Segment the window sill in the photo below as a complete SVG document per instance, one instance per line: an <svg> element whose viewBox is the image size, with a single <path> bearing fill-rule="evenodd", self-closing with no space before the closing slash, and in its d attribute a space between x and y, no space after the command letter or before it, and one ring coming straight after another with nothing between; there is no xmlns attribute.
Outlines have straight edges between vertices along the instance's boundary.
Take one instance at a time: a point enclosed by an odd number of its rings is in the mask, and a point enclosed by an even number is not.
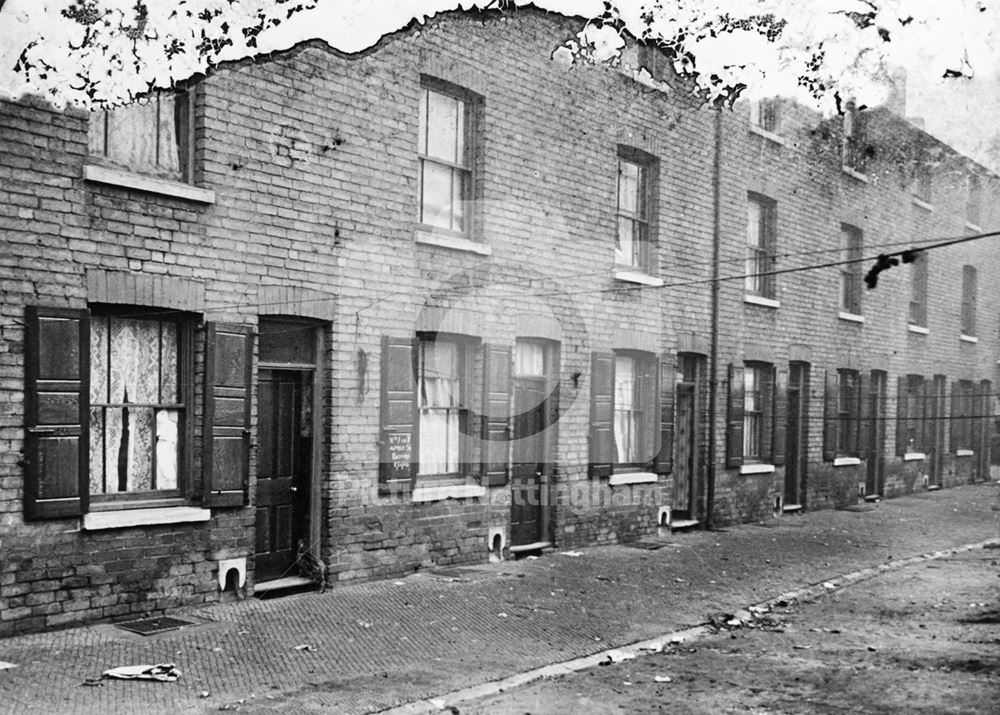
<svg viewBox="0 0 1000 715"><path fill-rule="evenodd" d="M926 454L919 452L908 452L903 455L903 461L918 461L926 459Z"/></svg>
<svg viewBox="0 0 1000 715"><path fill-rule="evenodd" d="M961 342L964 342L972 344L976 344L979 342L977 337L964 334L961 334L959 338Z"/></svg>
<svg viewBox="0 0 1000 715"><path fill-rule="evenodd" d="M976 233L983 233L983 230L981 226L977 224L967 220L965 220L964 223L965 228L972 231Z"/></svg>
<svg viewBox="0 0 1000 715"><path fill-rule="evenodd" d="M871 181L867 175L852 168L846 165L842 165L841 169L843 173L848 175L857 180L867 184Z"/></svg>
<svg viewBox="0 0 1000 715"><path fill-rule="evenodd" d="M974 450L968 449L958 449L954 452L956 457L970 457L975 455Z"/></svg>
<svg viewBox="0 0 1000 715"><path fill-rule="evenodd" d="M838 457L833 460L833 467L854 466L859 465L861 462L860 458L856 457Z"/></svg>
<svg viewBox="0 0 1000 715"><path fill-rule="evenodd" d="M414 241L418 244L438 247L463 252L486 256L492 255L492 247L471 239L434 232L426 229L415 229Z"/></svg>
<svg viewBox="0 0 1000 715"><path fill-rule="evenodd" d="M85 164L83 177L86 181L141 191L208 204L214 204L216 200L214 191L197 187L189 184L140 174L121 169L91 164Z"/></svg>
<svg viewBox="0 0 1000 715"><path fill-rule="evenodd" d="M658 481L658 475L650 472L625 472L611 475L609 479L609 485L614 486L635 484L648 483L654 483Z"/></svg>
<svg viewBox="0 0 1000 715"><path fill-rule="evenodd" d="M775 466L771 464L744 464L739 469L739 474L743 475L756 474L770 474L775 472Z"/></svg>
<svg viewBox="0 0 1000 715"><path fill-rule="evenodd" d="M772 142L783 146L787 146L787 140L781 135L771 132L756 125L752 124L749 127L749 132L767 139Z"/></svg>
<svg viewBox="0 0 1000 715"><path fill-rule="evenodd" d="M779 300L764 297L751 294L744 294L744 302L750 304L762 306L775 309L779 308L781 304Z"/></svg>
<svg viewBox="0 0 1000 715"><path fill-rule="evenodd" d="M913 324L908 324L908 331L912 333L923 335L929 335L929 329L925 327Z"/></svg>
<svg viewBox="0 0 1000 715"><path fill-rule="evenodd" d="M920 208L929 212L935 212L934 206L930 203L916 196L911 196L911 202L916 206Z"/></svg>
<svg viewBox="0 0 1000 715"><path fill-rule="evenodd" d="M838 313L838 319L844 321L862 324L865 322L865 318L862 316L857 314L840 311Z"/></svg>
<svg viewBox="0 0 1000 715"><path fill-rule="evenodd" d="M662 287L665 282L661 279L650 275L640 269L621 267L614 267L613 276L615 280L654 287Z"/></svg>
<svg viewBox="0 0 1000 715"><path fill-rule="evenodd" d="M486 496L486 488L479 485L458 484L450 485L423 487L418 486L411 492L411 501L419 503L445 500L451 498L457 499L474 498L480 498Z"/></svg>
<svg viewBox="0 0 1000 715"><path fill-rule="evenodd" d="M212 510L203 508L182 506L180 507L169 507L130 509L93 512L83 515L82 529L87 531L167 524L204 522L210 520Z"/></svg>

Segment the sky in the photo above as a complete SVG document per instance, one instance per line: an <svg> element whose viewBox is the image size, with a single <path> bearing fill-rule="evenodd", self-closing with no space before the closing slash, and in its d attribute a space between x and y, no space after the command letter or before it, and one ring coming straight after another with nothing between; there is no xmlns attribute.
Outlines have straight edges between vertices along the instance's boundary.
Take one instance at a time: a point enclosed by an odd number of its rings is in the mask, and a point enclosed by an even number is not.
<svg viewBox="0 0 1000 715"><path fill-rule="evenodd" d="M787 21L779 48L753 32L703 33L693 47L702 76L713 74L748 84L751 96L784 95L809 103L797 81L798 69L819 41L823 42L826 67L845 93L858 97L860 102L876 106L884 97L886 88L875 77L885 65L907 68L907 116L922 118L926 129L968 155L994 165L983 152L998 132L1000 96L1000 0L878 0L880 10L866 29L859 31L846 12L871 10L862 0L674 0L658 15L656 27L669 35L679 27L699 27L700 17L728 11L734 15L774 13ZM10 96L32 93L48 95L56 104L73 103L82 97L71 89L81 84L76 74L80 67L92 67L92 76L104 77L99 90L112 97L143 91L152 82L161 87L205 69L205 58L189 52L166 59L162 52L163 43L153 43L141 70L114 71L111 81L103 67L109 52L78 53L67 63L67 46L81 41L84 29L59 13L74 0L0 0L0 93ZM425 22L437 12L496 4L488 0L314 0L316 9L300 13L261 34L256 50L237 45L227 48L216 60L236 59L258 51L280 51L306 39L319 38L345 53L360 52L415 20ZM622 44L617 30L592 24L582 28L577 42L560 50L579 59L590 49L598 60L613 56ZM161 34L191 35L202 27L170 13L182 4L177 0L149 0L149 26ZM600 0L536 0L533 4L547 11L590 17L599 16L605 7ZM36 42L31 57L53 65L44 78L28 84L13 68L26 44ZM275 6L270 0L241 0L234 6L227 0L183 0L188 9L237 8L253 18L257 7ZM642 0L618 0L623 24L636 35L646 27L640 21ZM100 8L133 7L136 0L93 0ZM829 96L816 107L829 114L835 106ZM946 80L941 77L949 69L971 75ZM114 49L128 49L119 34Z"/></svg>

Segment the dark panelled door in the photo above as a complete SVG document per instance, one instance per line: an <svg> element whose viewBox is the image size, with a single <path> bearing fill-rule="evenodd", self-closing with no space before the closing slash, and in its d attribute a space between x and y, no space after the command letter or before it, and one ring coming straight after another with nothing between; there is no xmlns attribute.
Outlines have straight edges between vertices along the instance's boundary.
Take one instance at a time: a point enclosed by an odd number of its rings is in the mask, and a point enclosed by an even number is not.
<svg viewBox="0 0 1000 715"><path fill-rule="evenodd" d="M258 464L256 526L256 581L261 582L292 575L296 555L297 539L308 535L308 504L311 443L311 426L309 420L311 371L260 369L258 384Z"/></svg>
<svg viewBox="0 0 1000 715"><path fill-rule="evenodd" d="M541 523L541 478L545 460L544 445L547 388L545 377L519 377L515 379L512 469L511 541L514 546L536 543L542 540Z"/></svg>
<svg viewBox="0 0 1000 715"><path fill-rule="evenodd" d="M882 495L884 488L885 446L886 432L885 428L887 379L886 373L881 371L872 371L870 383L869 403L869 411L867 428L870 432L868 443L870 451L867 457L867 467L865 491L867 495Z"/></svg>
<svg viewBox="0 0 1000 715"><path fill-rule="evenodd" d="M697 452L696 433L695 384L686 381L677 385L676 392L675 448L676 452L674 467L674 488L673 507L676 517L684 519L693 518L692 509L693 485L695 473L695 460Z"/></svg>
<svg viewBox="0 0 1000 715"><path fill-rule="evenodd" d="M787 393L784 500L786 506L802 506L802 479L805 460L805 421L803 417L806 413L804 396L808 394L808 365L801 363L790 363Z"/></svg>

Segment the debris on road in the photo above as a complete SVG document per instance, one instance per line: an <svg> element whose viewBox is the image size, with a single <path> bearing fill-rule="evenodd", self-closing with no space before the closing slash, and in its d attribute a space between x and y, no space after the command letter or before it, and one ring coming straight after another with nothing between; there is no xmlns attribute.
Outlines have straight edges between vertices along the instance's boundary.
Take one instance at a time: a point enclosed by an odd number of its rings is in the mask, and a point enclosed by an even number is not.
<svg viewBox="0 0 1000 715"><path fill-rule="evenodd" d="M312 652L317 650L315 646L308 644L301 644L294 647L294 650Z"/></svg>
<svg viewBox="0 0 1000 715"><path fill-rule="evenodd" d="M577 551L567 551L565 552L561 552L560 551L561 555L572 557L578 557L582 556L582 553Z"/></svg>
<svg viewBox="0 0 1000 715"><path fill-rule="evenodd" d="M606 655L605 660L601 661L598 665L609 665L615 663L617 663L636 658L635 653L628 653L617 650L610 650Z"/></svg>
<svg viewBox="0 0 1000 715"><path fill-rule="evenodd" d="M658 675L654 677L654 681L658 683L667 683L672 682L672 678L669 676Z"/></svg>
<svg viewBox="0 0 1000 715"><path fill-rule="evenodd" d="M104 671L102 678L153 680L164 682L174 682L178 680L180 673L173 663L162 663L153 665L145 664L140 665L122 666Z"/></svg>

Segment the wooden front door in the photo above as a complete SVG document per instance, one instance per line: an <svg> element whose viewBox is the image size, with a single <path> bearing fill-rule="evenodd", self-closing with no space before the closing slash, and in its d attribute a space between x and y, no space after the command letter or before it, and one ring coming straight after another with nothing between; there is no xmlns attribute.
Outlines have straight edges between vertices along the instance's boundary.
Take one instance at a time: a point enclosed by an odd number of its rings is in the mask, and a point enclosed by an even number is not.
<svg viewBox="0 0 1000 715"><path fill-rule="evenodd" d="M514 383L512 444L511 546L522 546L547 540L543 529L544 491L544 479L548 461L549 415L553 408L549 377L553 350L541 341L518 341L515 346L514 363Z"/></svg>
<svg viewBox="0 0 1000 715"><path fill-rule="evenodd" d="M674 491L672 505L675 516L680 519L693 519L694 480L696 472L695 464L697 452L696 435L696 389L694 383L682 382L677 387L676 399L675 438Z"/></svg>
<svg viewBox="0 0 1000 715"><path fill-rule="evenodd" d="M887 377L885 372L879 371L872 371L869 390L869 411L866 428L869 432L868 442L869 450L866 456L867 465L865 495L883 495L884 485L885 454Z"/></svg>
<svg viewBox="0 0 1000 715"><path fill-rule="evenodd" d="M308 524L311 458L311 400L312 370L260 369L258 382L257 479L255 581L261 582L293 575L298 538L309 538Z"/></svg>
<svg viewBox="0 0 1000 715"><path fill-rule="evenodd" d="M792 362L789 367L787 395L784 496L784 507L803 506L803 479L806 461L806 452L805 447L808 443L806 433L809 365L805 363Z"/></svg>

